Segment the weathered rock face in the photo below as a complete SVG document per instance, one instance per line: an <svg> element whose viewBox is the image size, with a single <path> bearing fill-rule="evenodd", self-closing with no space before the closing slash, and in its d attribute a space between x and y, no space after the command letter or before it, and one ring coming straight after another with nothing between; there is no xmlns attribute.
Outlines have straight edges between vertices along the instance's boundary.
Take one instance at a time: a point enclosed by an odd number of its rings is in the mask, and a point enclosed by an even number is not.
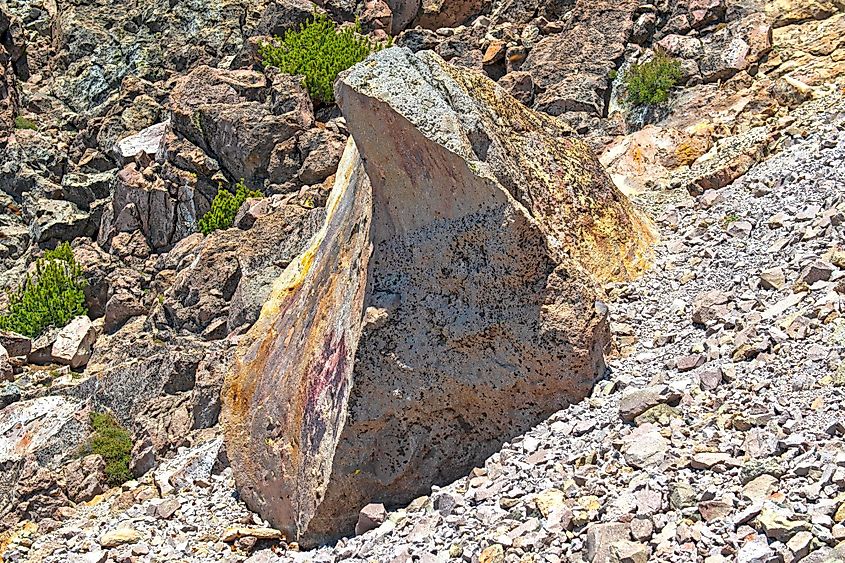
<svg viewBox="0 0 845 563"><path fill-rule="evenodd" d="M352 532L359 509L369 502L401 503L466 472L502 443L566 404L583 398L604 368L603 350L608 341L605 307L597 303L592 279L628 278L646 266L651 229L612 184L584 144L565 137L564 125L526 109L485 77L451 67L435 55L396 48L382 51L341 78L336 93L357 148L347 147L329 207L326 231L342 235L322 236L282 275L257 324L241 343L239 364L228 379L223 403L228 450L243 498L291 538L309 544ZM372 229L360 230L370 209L357 149L372 185ZM374 246L369 271L364 270L369 242ZM346 402L355 355L352 395ZM360 293L366 276L366 303Z"/></svg>
<svg viewBox="0 0 845 563"><path fill-rule="evenodd" d="M634 26L634 15L639 4L636 0L612 1L579 0L573 8L563 33L542 38L532 50L521 68L530 72L540 92L535 99L535 108L553 115L558 115L569 112L585 112L592 115L602 116L605 109L610 86L608 74L617 67L617 63L622 57Z"/></svg>
<svg viewBox="0 0 845 563"><path fill-rule="evenodd" d="M34 486L33 479L27 479L27 474L36 475L39 467L54 466L71 457L90 432L88 424L88 412L80 401L59 396L49 396L11 404L0 410L0 473L4 477L0 482L0 519L13 510L24 516L40 511L42 516L51 516L50 512L55 508L57 499L50 499L49 495L27 502L46 487ZM56 478L39 480L54 486Z"/></svg>
<svg viewBox="0 0 845 563"><path fill-rule="evenodd" d="M313 124L313 117L310 99L296 78L275 74L268 79L264 74L248 70L228 71L201 66L180 80L171 94L174 130L217 160L232 178L244 178L248 185L258 186L259 181L267 178L271 154L276 146L290 139Z"/></svg>
<svg viewBox="0 0 845 563"><path fill-rule="evenodd" d="M472 16L477 15L485 6L488 7L492 3L488 0L423 0L416 24L428 29L437 29L443 27L455 27L462 24Z"/></svg>
<svg viewBox="0 0 845 563"><path fill-rule="evenodd" d="M0 144L5 144L5 138L14 126L14 118L17 111L18 99L16 88L16 79L12 63L12 59L6 48L6 38L10 36L11 19L0 9Z"/></svg>
<svg viewBox="0 0 845 563"><path fill-rule="evenodd" d="M56 75L56 95L77 111L89 110L103 103L127 75L135 74L145 79L155 81L204 63L214 65L227 56L237 53L243 42L244 23L250 28L260 15L264 1L206 0L190 0L176 4L163 0L120 0L109 5L110 18L104 18L104 4L96 2L63 5L55 12L52 24L54 29L54 45L66 54L50 66Z"/></svg>
<svg viewBox="0 0 845 563"><path fill-rule="evenodd" d="M162 296L161 302L155 305L150 318L158 330L182 330L195 334L202 334L209 340L222 338L244 324L250 325L257 320L261 307L270 294L273 283L292 260L301 253L320 226L324 213L322 209L306 209L297 205L280 204L280 195L260 200L267 208L267 214L259 217L247 232L236 229L220 230L206 237L185 239L169 262L161 266L176 269L172 285Z"/></svg>
<svg viewBox="0 0 845 563"><path fill-rule="evenodd" d="M288 267L276 283L257 323L252 327L239 354L233 377L228 378L224 390L227 451L238 475L242 497L274 523L282 525L292 538L303 533L320 503L332 468L331 461L345 419L355 351L360 337L367 267L370 250L371 187L351 141L341 162L324 225L301 256Z"/></svg>

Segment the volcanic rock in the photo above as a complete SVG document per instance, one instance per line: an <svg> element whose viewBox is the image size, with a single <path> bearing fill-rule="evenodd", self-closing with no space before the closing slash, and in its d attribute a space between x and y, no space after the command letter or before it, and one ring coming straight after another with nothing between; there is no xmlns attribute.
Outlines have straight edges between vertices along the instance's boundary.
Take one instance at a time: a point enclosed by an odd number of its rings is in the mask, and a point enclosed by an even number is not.
<svg viewBox="0 0 845 563"><path fill-rule="evenodd" d="M652 235L651 227L613 186L586 144L565 137L564 127L555 120L524 108L486 77L445 64L437 55L395 48L382 51L340 78L336 94L355 143L346 147L329 203L326 224L307 250L281 276L258 321L241 343L238 361L223 390L227 451L244 501L289 537L308 545L352 532L359 510L373 500L400 504L463 474L512 437L558 409L585 396L604 367L603 350L609 340L605 310L593 289L594 280L628 279L647 266Z"/></svg>

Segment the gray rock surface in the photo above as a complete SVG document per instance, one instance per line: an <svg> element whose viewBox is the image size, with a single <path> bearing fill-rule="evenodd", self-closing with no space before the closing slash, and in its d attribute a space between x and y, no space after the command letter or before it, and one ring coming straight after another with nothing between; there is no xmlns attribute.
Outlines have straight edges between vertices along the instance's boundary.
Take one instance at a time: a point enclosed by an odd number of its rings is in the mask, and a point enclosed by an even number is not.
<svg viewBox="0 0 845 563"><path fill-rule="evenodd" d="M406 503L429 488L426 483L444 483L469 470L511 436L564 405L583 397L604 369L603 354L607 336L604 305L597 302L591 279L626 278L647 263L650 225L611 184L584 143L552 135L558 122L520 107L488 79L449 66L433 53L415 55L404 49L385 49L340 78L336 93L373 188L373 223L364 245L373 245L366 303L358 310L332 301L333 292L307 298L316 277L328 288L363 273L364 260L342 247L313 247L287 269L275 292L240 349L241 360L227 384L224 405L227 449L244 498L276 527L305 545L329 540L354 529L359 509L372 501ZM278 340L273 334L301 333L315 308L339 328L323 336L321 324L302 341ZM331 201L357 188L338 173ZM290 364L315 356L329 373L316 377L313 365ZM353 351L355 356L354 386L348 405L345 396ZM365 201L343 209L357 218ZM551 178L539 169L541 163L557 172ZM328 226L352 219L329 217ZM353 148L348 148L344 160L354 161ZM340 436L335 422L347 420ZM266 415L280 422L267 428Z"/></svg>

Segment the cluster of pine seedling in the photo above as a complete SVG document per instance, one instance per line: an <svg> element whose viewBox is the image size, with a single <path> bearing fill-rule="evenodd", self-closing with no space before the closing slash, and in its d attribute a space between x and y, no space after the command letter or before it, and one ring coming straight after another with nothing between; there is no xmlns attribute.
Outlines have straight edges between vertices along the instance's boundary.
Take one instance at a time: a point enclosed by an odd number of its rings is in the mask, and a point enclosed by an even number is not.
<svg viewBox="0 0 845 563"><path fill-rule="evenodd" d="M210 210L202 216L198 224L199 231L207 235L218 229L223 229L233 227L235 217L242 204L249 198L259 198L263 195L261 192L247 189L242 180L235 185L236 190L234 194L225 189L220 188L212 202Z"/></svg>
<svg viewBox="0 0 845 563"><path fill-rule="evenodd" d="M682 76L681 62L659 51L650 61L632 66L625 74L623 78L624 85L627 92L627 101L635 106L662 104L668 100L671 89L677 85Z"/></svg>
<svg viewBox="0 0 845 563"><path fill-rule="evenodd" d="M389 43L375 43L362 35L359 21L338 31L334 22L323 14L315 13L312 20L300 26L299 30L289 30L281 37L276 37L274 41L261 46L259 53L265 66L273 66L288 74L304 76L306 88L314 102L327 104L334 102L333 84L339 73L364 60L368 55L389 45Z"/></svg>
<svg viewBox="0 0 845 563"><path fill-rule="evenodd" d="M8 311L0 315L0 329L9 330L34 338L41 335L47 327L63 327L75 317L86 314L88 309L85 304L84 289L86 284L82 269L75 260L70 245L62 242L55 250L48 250L35 262L35 274L28 274L20 286L8 292Z"/></svg>

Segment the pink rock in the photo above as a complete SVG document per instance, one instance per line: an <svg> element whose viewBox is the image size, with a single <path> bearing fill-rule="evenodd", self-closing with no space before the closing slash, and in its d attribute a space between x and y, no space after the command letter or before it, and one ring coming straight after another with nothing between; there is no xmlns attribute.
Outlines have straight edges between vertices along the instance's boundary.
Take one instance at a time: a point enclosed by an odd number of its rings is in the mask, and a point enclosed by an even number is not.
<svg viewBox="0 0 845 563"><path fill-rule="evenodd" d="M52 347L51 357L54 362L64 365L69 365L73 370L86 365L91 356L92 348L97 336L96 330L88 317L83 315L75 318L66 326L60 330Z"/></svg>

